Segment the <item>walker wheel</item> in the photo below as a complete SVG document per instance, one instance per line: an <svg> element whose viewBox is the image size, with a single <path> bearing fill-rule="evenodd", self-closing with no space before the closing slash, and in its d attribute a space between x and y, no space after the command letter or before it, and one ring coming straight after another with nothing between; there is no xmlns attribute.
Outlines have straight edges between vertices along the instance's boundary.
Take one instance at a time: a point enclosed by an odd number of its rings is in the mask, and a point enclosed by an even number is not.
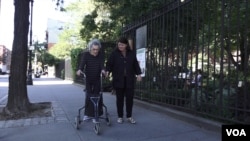
<svg viewBox="0 0 250 141"><path fill-rule="evenodd" d="M80 117L78 116L76 117L75 118L75 127L78 131L80 122Z"/></svg>
<svg viewBox="0 0 250 141"><path fill-rule="evenodd" d="M94 129L96 134L99 135L100 131L100 123L95 123Z"/></svg>

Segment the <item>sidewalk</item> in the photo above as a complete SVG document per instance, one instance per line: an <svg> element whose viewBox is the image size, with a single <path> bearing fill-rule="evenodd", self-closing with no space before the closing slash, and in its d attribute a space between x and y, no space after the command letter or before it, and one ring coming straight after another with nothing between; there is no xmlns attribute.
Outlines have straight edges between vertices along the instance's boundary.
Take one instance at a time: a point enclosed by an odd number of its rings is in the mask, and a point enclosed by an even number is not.
<svg viewBox="0 0 250 141"><path fill-rule="evenodd" d="M52 117L46 117L25 119L2 121L0 121L0 141L25 141L29 140L34 141L129 141L202 141L220 141L221 139L219 124L208 121L183 113L147 103L137 100L135 102L133 116L138 122L134 125L127 123L119 124L116 122L117 114L116 116L115 96L108 93L103 94L104 103L108 108L111 120L111 126L107 126L105 121L101 119L101 131L100 135L96 135L94 131L94 124L91 122L85 122L80 124L80 129L76 130L74 126L75 117L77 116L78 109L83 106L85 97L83 90L83 86L76 84L74 84L70 81L65 81L57 78L45 77L40 78L33 78L33 86L28 86L28 94L29 98L32 103L39 102L52 102L53 107L52 112L53 112ZM0 106L5 104L7 99L7 78L0 77Z"/></svg>

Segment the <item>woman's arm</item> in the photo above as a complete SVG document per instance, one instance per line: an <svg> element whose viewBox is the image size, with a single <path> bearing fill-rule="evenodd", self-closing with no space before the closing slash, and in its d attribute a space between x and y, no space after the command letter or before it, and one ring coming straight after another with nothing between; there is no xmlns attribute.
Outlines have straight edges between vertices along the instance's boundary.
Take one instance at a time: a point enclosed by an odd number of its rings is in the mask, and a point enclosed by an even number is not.
<svg viewBox="0 0 250 141"><path fill-rule="evenodd" d="M82 57L81 58L80 64L76 73L79 77L82 73L83 75L83 71L86 65L86 53L83 53Z"/></svg>
<svg viewBox="0 0 250 141"><path fill-rule="evenodd" d="M141 75L142 73L141 69L139 65L139 61L137 59L136 54L134 54L134 58L133 65L135 66L133 66L135 70L136 76L137 74L137 81L141 81L142 79Z"/></svg>

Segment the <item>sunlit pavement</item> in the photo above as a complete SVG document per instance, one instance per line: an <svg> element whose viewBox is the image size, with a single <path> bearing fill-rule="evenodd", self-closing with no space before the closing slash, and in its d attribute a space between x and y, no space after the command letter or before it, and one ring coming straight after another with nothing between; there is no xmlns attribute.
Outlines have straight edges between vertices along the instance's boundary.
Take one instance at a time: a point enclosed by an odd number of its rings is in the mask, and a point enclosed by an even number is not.
<svg viewBox="0 0 250 141"><path fill-rule="evenodd" d="M9 75L5 74L7 75L0 75L0 105L2 102L3 101L7 98L8 88L8 79Z"/></svg>

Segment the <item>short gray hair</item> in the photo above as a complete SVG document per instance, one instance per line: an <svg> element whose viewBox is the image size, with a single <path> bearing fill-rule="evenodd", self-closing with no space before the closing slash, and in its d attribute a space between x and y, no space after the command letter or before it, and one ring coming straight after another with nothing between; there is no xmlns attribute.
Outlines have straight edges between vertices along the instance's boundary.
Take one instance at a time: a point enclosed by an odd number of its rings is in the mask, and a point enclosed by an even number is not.
<svg viewBox="0 0 250 141"><path fill-rule="evenodd" d="M99 48L100 49L101 48L101 44L99 40L97 39L92 39L88 44L88 46L89 52L93 46L93 45L97 45Z"/></svg>

